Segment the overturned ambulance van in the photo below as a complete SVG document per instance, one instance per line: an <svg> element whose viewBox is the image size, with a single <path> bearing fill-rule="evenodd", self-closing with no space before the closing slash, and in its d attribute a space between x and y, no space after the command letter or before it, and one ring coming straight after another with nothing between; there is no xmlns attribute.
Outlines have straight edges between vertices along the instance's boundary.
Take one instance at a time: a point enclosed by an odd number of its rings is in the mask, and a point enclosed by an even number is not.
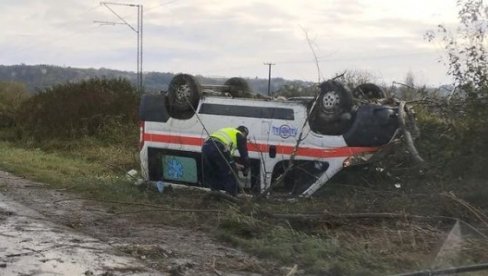
<svg viewBox="0 0 488 276"><path fill-rule="evenodd" d="M351 92L338 81L332 80L321 83L316 97L299 97L279 100L250 94L244 80L239 78L231 78L223 85L201 85L192 75L178 74L172 79L167 92L155 95L147 94L141 99L140 112L140 154L142 173L145 180L205 187L202 170L201 157L201 146L209 134L223 127L247 126L249 130L248 143L249 156L251 163L249 177L239 179L243 188L256 193L263 193L274 187L305 196L310 196L341 170L346 167L367 162L390 146L399 134L399 102L385 99L384 93L378 86L369 83L360 85Z"/></svg>

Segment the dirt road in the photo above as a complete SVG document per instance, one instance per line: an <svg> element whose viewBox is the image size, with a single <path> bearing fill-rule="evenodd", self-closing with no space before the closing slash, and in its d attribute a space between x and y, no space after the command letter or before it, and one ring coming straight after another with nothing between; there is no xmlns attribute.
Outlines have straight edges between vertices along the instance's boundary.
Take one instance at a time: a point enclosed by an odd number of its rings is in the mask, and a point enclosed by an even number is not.
<svg viewBox="0 0 488 276"><path fill-rule="evenodd" d="M238 250L226 246L198 231L131 221L130 217L113 216L108 207L96 202L79 199L65 191L53 190L40 183L34 182L0 171L0 275L272 275L285 274L286 268L280 268L272 264L263 262Z"/></svg>

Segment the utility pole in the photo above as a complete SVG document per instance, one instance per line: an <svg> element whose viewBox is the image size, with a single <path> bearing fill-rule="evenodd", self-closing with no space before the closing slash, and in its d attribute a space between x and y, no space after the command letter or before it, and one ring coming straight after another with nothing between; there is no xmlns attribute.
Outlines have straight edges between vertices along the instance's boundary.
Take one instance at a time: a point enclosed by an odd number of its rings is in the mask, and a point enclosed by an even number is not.
<svg viewBox="0 0 488 276"><path fill-rule="evenodd" d="M268 73L268 88L267 92L268 96L271 96L270 92L271 76L271 66L276 64L272 63L268 62L269 63L264 63L264 65L268 65L269 68Z"/></svg>
<svg viewBox="0 0 488 276"><path fill-rule="evenodd" d="M143 5L134 4L130 4L110 2L100 2L100 5L104 6L114 14L121 22L95 21L93 23L98 23L104 25L113 25L120 24L128 26L132 30L137 34L137 85L138 91L141 95L143 91ZM137 7L137 29L130 24L110 7L110 5L114 5L132 7Z"/></svg>

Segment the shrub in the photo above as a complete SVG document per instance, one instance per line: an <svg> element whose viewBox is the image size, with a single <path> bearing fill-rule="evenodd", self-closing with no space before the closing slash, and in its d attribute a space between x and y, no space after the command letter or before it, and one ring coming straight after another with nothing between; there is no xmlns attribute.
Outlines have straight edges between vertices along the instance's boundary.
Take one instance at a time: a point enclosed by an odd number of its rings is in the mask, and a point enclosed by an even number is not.
<svg viewBox="0 0 488 276"><path fill-rule="evenodd" d="M24 84L15 82L0 81L0 128L7 128L11 127L15 125L15 117L18 110L21 105L29 96L26 88Z"/></svg>
<svg viewBox="0 0 488 276"><path fill-rule="evenodd" d="M111 126L120 125L136 127L137 120L138 96L135 89L128 80L120 79L91 79L78 83L69 83L55 86L44 90L29 99L22 104L18 113L17 122L23 138L32 138L38 141L49 139L73 139L82 136L98 136L102 131L106 133L107 123Z"/></svg>

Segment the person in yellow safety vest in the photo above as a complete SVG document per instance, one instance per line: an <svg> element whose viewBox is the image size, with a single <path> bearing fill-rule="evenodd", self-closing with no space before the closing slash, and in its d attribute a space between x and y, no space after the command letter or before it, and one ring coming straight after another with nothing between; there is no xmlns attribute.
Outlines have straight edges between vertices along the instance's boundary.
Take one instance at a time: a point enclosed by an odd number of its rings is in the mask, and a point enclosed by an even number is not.
<svg viewBox="0 0 488 276"><path fill-rule="evenodd" d="M249 160L247 146L247 137L249 132L246 126L240 126L236 128L222 128L212 133L208 139L206 139L202 147L203 179L204 185L208 186L213 190L224 190L232 196L237 196L239 189L236 177L237 171L236 161L234 157L235 150L238 150L240 158L239 161L241 163L243 175L247 176L249 169Z"/></svg>

